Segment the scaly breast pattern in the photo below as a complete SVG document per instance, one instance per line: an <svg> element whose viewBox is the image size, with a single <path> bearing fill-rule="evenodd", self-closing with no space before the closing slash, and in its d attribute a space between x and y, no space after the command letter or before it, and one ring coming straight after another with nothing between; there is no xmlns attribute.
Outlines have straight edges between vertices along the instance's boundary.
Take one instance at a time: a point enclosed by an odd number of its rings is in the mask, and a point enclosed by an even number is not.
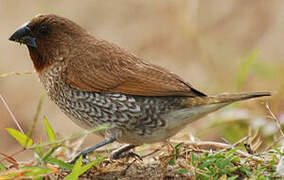
<svg viewBox="0 0 284 180"><path fill-rule="evenodd" d="M86 91L82 91L74 88L65 83L64 66L56 64L39 74L40 79L44 86L51 100L55 102L65 114L77 124L84 128L88 129L104 123L111 123L116 127L122 129L124 134L130 132L138 136L151 135L156 129L166 127L167 123L165 120L165 116L170 112L177 109L181 109L180 104L181 97L151 97L106 93L98 93Z"/></svg>

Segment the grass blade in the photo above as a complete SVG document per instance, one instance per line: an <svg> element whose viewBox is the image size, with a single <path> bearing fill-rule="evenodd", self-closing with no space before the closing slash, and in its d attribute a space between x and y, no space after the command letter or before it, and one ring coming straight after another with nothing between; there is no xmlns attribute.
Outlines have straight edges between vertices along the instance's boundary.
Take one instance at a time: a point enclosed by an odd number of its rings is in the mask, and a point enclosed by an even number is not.
<svg viewBox="0 0 284 180"><path fill-rule="evenodd" d="M51 158L53 157L49 158L46 160L47 163L54 164L58 165L60 168L66 169L71 171L73 168L73 166L59 159L55 158Z"/></svg>
<svg viewBox="0 0 284 180"><path fill-rule="evenodd" d="M80 171L82 164L82 156L80 156L80 157L76 162L73 168L71 173L69 175L64 178L64 180L71 180L78 179L78 178L80 175Z"/></svg>
<svg viewBox="0 0 284 180"><path fill-rule="evenodd" d="M56 136L54 132L47 119L46 118L45 116L44 118L43 121L44 119L45 128L48 138L49 142L55 142L56 140Z"/></svg>
<svg viewBox="0 0 284 180"><path fill-rule="evenodd" d="M237 90L239 90L242 86L248 71L251 66L256 58L259 56L259 51L254 51L241 63L237 77L236 86Z"/></svg>
<svg viewBox="0 0 284 180"><path fill-rule="evenodd" d="M31 146L32 144L33 146L33 140L21 132L17 130L9 128L6 128L7 132L12 136L25 148L27 148Z"/></svg>

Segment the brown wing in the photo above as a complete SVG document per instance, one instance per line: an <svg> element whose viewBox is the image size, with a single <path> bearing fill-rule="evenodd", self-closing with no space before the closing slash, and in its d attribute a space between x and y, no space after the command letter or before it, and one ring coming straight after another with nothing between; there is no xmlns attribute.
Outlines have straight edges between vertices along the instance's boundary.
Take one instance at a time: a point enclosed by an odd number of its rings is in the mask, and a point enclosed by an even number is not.
<svg viewBox="0 0 284 180"><path fill-rule="evenodd" d="M147 96L168 96L172 95L181 96L205 96L204 94L192 88L190 84L186 83L182 78L159 66L153 65L143 61L137 57L131 54L115 45L105 41L97 41L90 46L84 53L77 57L75 57L68 63L67 72L67 83L75 88L87 91L113 93L117 93Z"/></svg>

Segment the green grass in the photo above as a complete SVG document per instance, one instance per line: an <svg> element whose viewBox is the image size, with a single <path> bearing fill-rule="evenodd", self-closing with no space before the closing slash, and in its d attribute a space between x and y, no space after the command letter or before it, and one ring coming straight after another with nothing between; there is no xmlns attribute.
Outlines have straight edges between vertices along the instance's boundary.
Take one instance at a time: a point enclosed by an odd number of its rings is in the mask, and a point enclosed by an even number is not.
<svg viewBox="0 0 284 180"><path fill-rule="evenodd" d="M42 179L43 177L53 173L57 173L61 169L70 171L70 174L64 179L77 179L81 175L92 167L100 163L104 160L104 156L96 156L96 159L87 164L82 165L82 156L77 160L74 166L71 164L64 162L64 161L53 156L56 150L64 145L63 143L67 140L80 137L98 131L105 130L110 126L101 126L85 132L72 136L65 138L57 139L53 129L46 118L44 117L43 122L44 120L45 130L48 138L48 142L42 143L37 143L27 135L15 129L7 128L6 129L9 134L16 139L19 144L26 150L31 150L36 154L35 159L32 164L27 165L16 162L15 163L19 167L16 169L12 169L7 171L7 168L2 164L0 164L0 179L26 178L37 179Z"/></svg>

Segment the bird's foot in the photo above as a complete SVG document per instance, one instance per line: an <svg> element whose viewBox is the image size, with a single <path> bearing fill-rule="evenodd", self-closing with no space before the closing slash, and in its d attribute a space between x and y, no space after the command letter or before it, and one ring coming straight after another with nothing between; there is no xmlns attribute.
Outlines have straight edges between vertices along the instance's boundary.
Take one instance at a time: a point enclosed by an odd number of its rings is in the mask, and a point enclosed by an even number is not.
<svg viewBox="0 0 284 180"><path fill-rule="evenodd" d="M135 153L131 151L130 152L126 152L120 153L113 152L111 158L115 160L128 157L132 157L137 158L142 161L143 161L142 157Z"/></svg>

